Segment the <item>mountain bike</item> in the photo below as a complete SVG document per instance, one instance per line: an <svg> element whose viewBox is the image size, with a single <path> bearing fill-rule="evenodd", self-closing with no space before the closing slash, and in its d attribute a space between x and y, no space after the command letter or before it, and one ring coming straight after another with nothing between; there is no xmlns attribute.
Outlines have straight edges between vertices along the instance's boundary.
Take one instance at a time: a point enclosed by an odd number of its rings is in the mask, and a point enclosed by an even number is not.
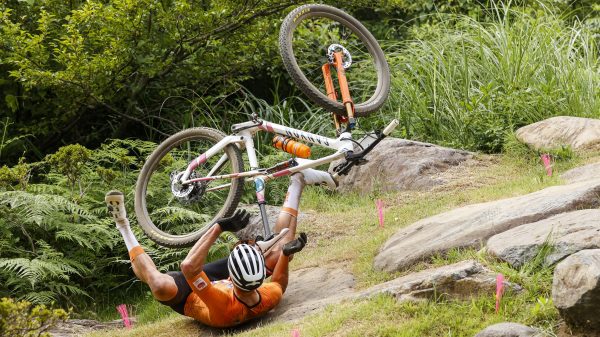
<svg viewBox="0 0 600 337"><path fill-rule="evenodd" d="M294 83L315 103L331 113L336 131L335 139L263 120L254 114L250 121L233 125L229 136L213 128L200 127L183 130L166 139L148 157L138 177L135 193L135 210L139 223L146 234L158 244L169 247L181 247L193 245L219 218L231 215L241 200L245 180L253 180L266 238L272 237L265 209L265 185L270 180L339 160L333 171L334 177L347 174L352 167L366 162L365 156L399 124L394 119L381 131L376 131L356 141L352 133L356 125L356 117L367 116L381 107L388 96L390 85L389 68L381 48L371 33L357 20L339 9L325 5L304 5L295 9L285 17L280 31L279 44L284 65ZM261 167L254 145L254 135L259 132L275 133L281 148L293 154L292 158L270 167ZM303 142L335 150L333 154L314 159L303 159L307 146ZM337 78L338 88L333 83Z"/></svg>

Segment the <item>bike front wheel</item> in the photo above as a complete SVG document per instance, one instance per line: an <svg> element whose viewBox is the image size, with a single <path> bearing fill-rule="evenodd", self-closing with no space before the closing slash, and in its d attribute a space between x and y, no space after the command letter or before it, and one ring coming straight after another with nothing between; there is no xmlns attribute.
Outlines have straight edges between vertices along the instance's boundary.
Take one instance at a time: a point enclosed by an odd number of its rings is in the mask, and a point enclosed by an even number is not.
<svg viewBox="0 0 600 337"><path fill-rule="evenodd" d="M382 50L375 38L358 20L339 9L325 5L312 4L301 6L295 9L286 16L281 27L279 39L279 46L284 65L296 85L314 102L328 111L343 115L347 115L343 103L330 99L327 95L323 74L321 68L324 64L330 62L327 51L343 47L350 54L352 62L346 73L350 92L354 100L355 116L366 116L380 108L385 102L388 96L390 88L390 74L389 67Z"/></svg>
<svg viewBox="0 0 600 337"><path fill-rule="evenodd" d="M197 182L184 185L179 182L179 178L191 162L225 137L222 132L209 128L190 128L177 133L168 138L157 147L147 159L138 177L135 192L135 210L138 222L148 237L160 245L173 248L191 246L214 224L217 219L231 215L237 206L243 193L243 178ZM240 151L236 145L230 144L196 168L190 178L197 178L238 173L243 171L243 161Z"/></svg>

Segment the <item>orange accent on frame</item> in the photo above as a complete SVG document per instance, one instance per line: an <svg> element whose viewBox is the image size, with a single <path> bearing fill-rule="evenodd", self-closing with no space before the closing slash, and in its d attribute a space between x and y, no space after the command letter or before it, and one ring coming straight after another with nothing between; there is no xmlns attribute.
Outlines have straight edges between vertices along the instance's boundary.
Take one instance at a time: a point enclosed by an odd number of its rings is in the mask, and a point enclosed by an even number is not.
<svg viewBox="0 0 600 337"><path fill-rule="evenodd" d="M145 253L144 249L140 246L134 246L129 252L129 254L131 262L133 262L137 256L138 256Z"/></svg>

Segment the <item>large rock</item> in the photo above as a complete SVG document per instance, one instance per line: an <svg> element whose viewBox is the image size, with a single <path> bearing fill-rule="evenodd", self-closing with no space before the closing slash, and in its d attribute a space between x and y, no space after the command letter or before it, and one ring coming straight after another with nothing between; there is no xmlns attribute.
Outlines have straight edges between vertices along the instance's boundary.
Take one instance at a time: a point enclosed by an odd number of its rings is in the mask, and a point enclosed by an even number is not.
<svg viewBox="0 0 600 337"><path fill-rule="evenodd" d="M572 183L590 180L596 179L600 179L600 162L594 163L575 168L567 171L561 174L561 178L565 179L567 182Z"/></svg>
<svg viewBox="0 0 600 337"><path fill-rule="evenodd" d="M552 290L552 294L553 302L563 318L569 325L579 329L593 330L600 331L600 249L594 249L592 250L584 250L570 256L558 264L555 269Z"/></svg>
<svg viewBox="0 0 600 337"><path fill-rule="evenodd" d="M475 337L532 337L543 336L539 330L517 323L504 322L490 326L476 334Z"/></svg>
<svg viewBox="0 0 600 337"><path fill-rule="evenodd" d="M444 296L460 299L465 299L484 294L494 294L496 285L496 274L489 270L474 260L469 260L450 265L426 270L404 276L369 288L361 291L354 291L354 276L340 269L313 268L297 270L291 273L289 286L281 303L266 317L280 321L296 320L323 308L328 305L347 300L367 298L380 294L388 294L401 301L411 301ZM514 291L520 291L522 287L506 282L506 286Z"/></svg>
<svg viewBox="0 0 600 337"><path fill-rule="evenodd" d="M515 267L519 267L531 260L535 257L541 247L546 243L552 246L552 250L545 258L546 265L553 265L567 256L585 249L600 248L600 209L589 209L560 214L540 221L520 226L494 236L489 239L487 245L487 251Z"/></svg>
<svg viewBox="0 0 600 337"><path fill-rule="evenodd" d="M453 264L426 270L400 277L396 279L380 284L374 286L359 293L358 297L368 297L379 294L388 294L401 301L408 300L415 300L436 298L440 296L446 296L459 299L466 299L483 294L494 294L496 289L496 274L486 268L479 263L473 260L468 260ZM508 283L507 284L510 288L516 291L522 289L518 286Z"/></svg>
<svg viewBox="0 0 600 337"><path fill-rule="evenodd" d="M394 271L406 268L437 253L443 253L453 248L482 246L487 239L494 235L518 226L547 218L556 214L583 208L597 207L600 203L600 179L587 182L560 186L550 187L540 191L526 195L502 200L470 205L421 220L405 228L401 229L386 242L375 259L375 268L379 270Z"/></svg>
<svg viewBox="0 0 600 337"><path fill-rule="evenodd" d="M303 317L330 304L337 303L352 296L353 295L354 277L350 274L340 269L312 268L310 269L303 269L291 272L289 279L289 285L280 304L272 311L268 314L267 318L272 318L278 321L289 321L298 319Z"/></svg>
<svg viewBox="0 0 600 337"><path fill-rule="evenodd" d="M550 118L521 128L517 130L516 135L519 140L536 149L552 149L567 145L574 149L600 149L600 120L596 119L562 116Z"/></svg>
<svg viewBox="0 0 600 337"><path fill-rule="evenodd" d="M385 191L408 190L426 190L432 187L445 183L444 179L439 177L439 173L459 164L464 161L473 157L471 153L464 151L441 147L436 145L388 137L375 147L373 151L366 156L369 162L361 166L354 167L348 174L340 179L338 190L343 191L354 190L364 192L369 192L374 190ZM340 162L335 162L330 165L329 171L333 173L333 168Z"/></svg>

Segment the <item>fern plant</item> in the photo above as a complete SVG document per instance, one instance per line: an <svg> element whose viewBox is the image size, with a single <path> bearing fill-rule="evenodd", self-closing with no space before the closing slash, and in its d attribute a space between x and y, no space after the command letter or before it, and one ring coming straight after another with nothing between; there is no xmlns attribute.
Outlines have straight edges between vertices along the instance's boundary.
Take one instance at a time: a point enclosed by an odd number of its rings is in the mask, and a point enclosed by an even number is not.
<svg viewBox="0 0 600 337"><path fill-rule="evenodd" d="M147 287L136 281L129 262L126 248L112 221L107 215L104 196L108 190L119 189L126 193L127 209L133 210L133 192L138 173L146 156L153 150L156 144L137 140L114 140L100 146L98 150L89 150L79 146L67 146L40 162L29 164L22 162L16 167L0 167L0 296L11 297L37 304L49 304L53 302L81 311L93 309L96 301L108 306L131 296L146 294ZM188 249L167 249L158 246L146 238L137 224L134 212L129 212L130 220L134 233L161 271L177 270ZM226 232L210 251L209 261L226 256L233 242L238 238ZM182 217L182 223L191 218L173 210L165 209L166 215Z"/></svg>

